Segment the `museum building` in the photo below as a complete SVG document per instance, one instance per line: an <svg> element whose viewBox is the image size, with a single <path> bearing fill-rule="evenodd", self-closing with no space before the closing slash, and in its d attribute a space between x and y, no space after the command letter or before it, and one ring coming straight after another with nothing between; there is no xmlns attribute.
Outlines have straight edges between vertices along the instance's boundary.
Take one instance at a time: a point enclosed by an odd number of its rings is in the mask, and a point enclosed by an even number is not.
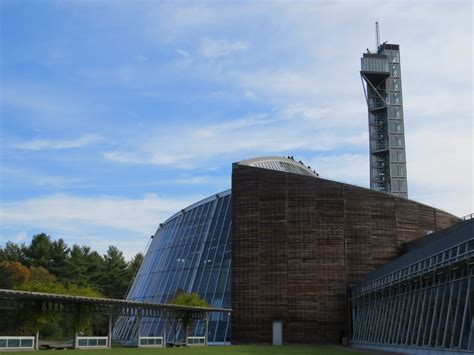
<svg viewBox="0 0 474 355"><path fill-rule="evenodd" d="M439 231L460 221L458 217L432 207L387 192L372 190L322 178L312 169L288 157L263 157L234 163L232 170L232 189L211 196L179 211L161 224L152 238L143 262L127 295L128 300L165 303L174 298L177 291L196 292L212 306L233 309L232 314L210 314L208 338L210 343L272 343L274 322L281 323L284 343L340 342L342 337L350 337L353 329L350 296L351 287L365 282L368 274L404 253L407 243L427 234ZM164 326L164 319L142 317L141 322L141 335L161 336L166 329L168 339L179 338L183 329ZM137 321L134 317L122 317L114 327L114 339L127 340L136 337ZM203 335L203 321L195 323L191 334Z"/></svg>

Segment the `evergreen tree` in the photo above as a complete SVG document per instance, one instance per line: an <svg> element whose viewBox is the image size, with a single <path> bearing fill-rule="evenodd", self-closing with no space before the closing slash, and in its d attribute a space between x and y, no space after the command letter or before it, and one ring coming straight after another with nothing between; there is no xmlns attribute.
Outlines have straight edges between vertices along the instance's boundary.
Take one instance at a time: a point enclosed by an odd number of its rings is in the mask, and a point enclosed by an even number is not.
<svg viewBox="0 0 474 355"><path fill-rule="evenodd" d="M31 244L23 249L26 259L26 263L30 266L43 267L53 274L60 280L67 280L69 266L68 261L70 250L62 239L52 242L50 236L43 233L33 236Z"/></svg>
<svg viewBox="0 0 474 355"><path fill-rule="evenodd" d="M66 281L69 273L69 268L70 250L62 238L51 243L50 261L47 268L50 272L58 277L58 279Z"/></svg>
<svg viewBox="0 0 474 355"><path fill-rule="evenodd" d="M69 259L69 263L68 274L66 278L67 282L79 285L80 286L85 286L89 285L88 264L87 258L90 251L90 247L81 247L75 244L70 251Z"/></svg>
<svg viewBox="0 0 474 355"><path fill-rule="evenodd" d="M29 246L23 249L26 259L26 265L40 266L49 269L50 262L51 248L52 248L51 243L50 236L46 235L45 233L41 233L33 236L32 240Z"/></svg>
<svg viewBox="0 0 474 355"><path fill-rule="evenodd" d="M101 287L102 273L105 268L104 263L104 259L100 253L93 251L86 255L87 265L87 271L89 286L93 287L93 288L102 290Z"/></svg>
<svg viewBox="0 0 474 355"><path fill-rule="evenodd" d="M101 282L103 292L107 297L114 298L123 298L128 288L130 280L128 265L124 258L123 253L114 246L109 246L107 253L104 256L104 265Z"/></svg>
<svg viewBox="0 0 474 355"><path fill-rule="evenodd" d="M144 257L142 253L137 253L132 259L129 263L130 277L131 281L135 275L138 271L143 261Z"/></svg>
<svg viewBox="0 0 474 355"><path fill-rule="evenodd" d="M10 241L8 241L5 246L4 248L0 248L0 260L12 261L16 261L25 264L25 255L23 251L24 247L24 245L19 245Z"/></svg>

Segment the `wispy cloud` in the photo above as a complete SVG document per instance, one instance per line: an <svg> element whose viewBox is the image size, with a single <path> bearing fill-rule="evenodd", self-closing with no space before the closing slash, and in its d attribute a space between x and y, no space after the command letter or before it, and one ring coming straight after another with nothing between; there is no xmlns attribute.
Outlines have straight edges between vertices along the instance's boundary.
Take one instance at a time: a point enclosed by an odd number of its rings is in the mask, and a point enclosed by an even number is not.
<svg viewBox="0 0 474 355"><path fill-rule="evenodd" d="M48 196L6 203L1 206L0 215L0 221L3 226L19 225L39 230L43 228L53 228L64 233L75 234L79 233L86 234L88 229L93 230L98 227L109 228L111 234L113 229L149 235L153 233L159 222L162 222L172 214L200 198L200 196L190 196L182 198L173 198L161 197L155 194L149 194L139 199L133 199L109 196L89 197L81 197L63 194L57 194Z"/></svg>
<svg viewBox="0 0 474 355"><path fill-rule="evenodd" d="M176 49L177 53L184 57L190 57L189 53L183 49L177 49L177 51Z"/></svg>
<svg viewBox="0 0 474 355"><path fill-rule="evenodd" d="M143 252L150 235L154 234L159 224L181 209L199 200L202 196L195 195L179 198L162 197L155 194L149 194L137 199L110 196L84 197L62 194L46 196L2 204L0 211L0 245L10 241L23 242L35 234L44 232L56 239L63 238L69 245L76 244L83 244L91 246L95 250L104 253L109 245L117 245L123 252L126 257L130 258L138 252Z"/></svg>
<svg viewBox="0 0 474 355"><path fill-rule="evenodd" d="M244 51L248 48L248 44L242 41L235 41L233 42L228 40L218 39L205 38L201 40L199 51L202 56L206 58L213 59L230 55L232 53Z"/></svg>
<svg viewBox="0 0 474 355"><path fill-rule="evenodd" d="M336 124L337 120L332 121L328 118L321 119L319 111L309 111L304 118L299 110L285 111L279 111L240 118L223 123L213 123L206 126L189 125L185 127L168 127L169 131L180 132L174 136L161 136L159 141L145 137L130 143L126 150L117 150L104 152L104 157L109 160L124 163L160 165L169 165L185 168L204 167L213 159L229 159L257 154L282 153L300 150L317 151L327 151L331 149L346 147L364 147L367 140L367 134L363 128L355 135L353 130L345 130L342 126L338 132L328 129Z"/></svg>
<svg viewBox="0 0 474 355"><path fill-rule="evenodd" d="M307 162L319 173L321 178L330 179L356 185L364 187L369 187L369 160L367 154L351 154L347 153L341 154L332 154L330 153L326 155L318 155L310 157Z"/></svg>
<svg viewBox="0 0 474 355"><path fill-rule="evenodd" d="M15 148L19 149L36 151L43 150L60 150L65 149L78 148L86 146L101 140L101 136L97 134L86 134L77 138L64 140L64 139L57 140L47 139L35 139L28 141L16 144Z"/></svg>

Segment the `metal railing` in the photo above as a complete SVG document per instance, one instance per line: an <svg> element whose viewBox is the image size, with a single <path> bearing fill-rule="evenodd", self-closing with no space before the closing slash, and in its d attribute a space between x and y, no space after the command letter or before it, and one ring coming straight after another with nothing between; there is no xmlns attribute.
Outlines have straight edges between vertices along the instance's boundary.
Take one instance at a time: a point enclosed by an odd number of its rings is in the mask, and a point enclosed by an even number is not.
<svg viewBox="0 0 474 355"><path fill-rule="evenodd" d="M80 349L83 348L107 348L108 346L108 337L88 337L78 336L76 340L76 348Z"/></svg>
<svg viewBox="0 0 474 355"><path fill-rule="evenodd" d="M0 350L17 350L30 349L34 349L35 341L35 336L0 336Z"/></svg>
<svg viewBox="0 0 474 355"><path fill-rule="evenodd" d="M206 345L206 337L204 336L191 336L186 338L186 344L189 346L202 346Z"/></svg>
<svg viewBox="0 0 474 355"><path fill-rule="evenodd" d="M154 336L142 337L140 336L138 340L138 347L148 347L146 348L155 347L164 347L165 345L164 341L164 337L160 336Z"/></svg>

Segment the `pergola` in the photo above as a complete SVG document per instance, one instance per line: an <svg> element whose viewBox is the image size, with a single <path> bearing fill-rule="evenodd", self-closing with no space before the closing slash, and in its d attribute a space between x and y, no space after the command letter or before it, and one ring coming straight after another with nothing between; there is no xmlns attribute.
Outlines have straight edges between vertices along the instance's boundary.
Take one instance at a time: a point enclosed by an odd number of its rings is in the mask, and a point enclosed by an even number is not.
<svg viewBox="0 0 474 355"><path fill-rule="evenodd" d="M52 312L72 314L76 314L85 310L94 314L103 314L107 315L109 320L108 327L108 346L111 346L113 322L113 317L124 316L137 316L138 327L140 327L141 317L154 317L168 319L180 319L187 315L192 320L206 320L205 334L207 340L209 314L213 312L226 313L230 313L231 309L207 307L184 306L180 305L143 302L115 299L66 295L13 290L4 289L0 289L0 309L9 309L14 310L23 309L29 306L35 306L46 312ZM37 332L35 344L38 349L38 341L39 335Z"/></svg>

